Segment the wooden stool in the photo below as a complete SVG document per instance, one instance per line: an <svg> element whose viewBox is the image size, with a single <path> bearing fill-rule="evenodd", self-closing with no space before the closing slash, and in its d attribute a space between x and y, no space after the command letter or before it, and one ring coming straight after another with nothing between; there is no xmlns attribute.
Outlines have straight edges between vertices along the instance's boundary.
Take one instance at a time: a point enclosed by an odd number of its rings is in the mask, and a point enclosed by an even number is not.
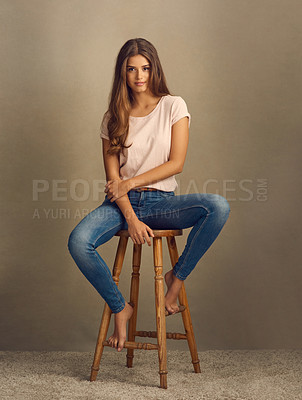
<svg viewBox="0 0 302 400"><path fill-rule="evenodd" d="M154 350L158 350L160 382L160 388L167 388L167 364L166 339L187 340L191 355L195 373L201 373L200 366L188 303L184 285L183 283L178 299L180 304L186 306L185 310L181 312L183 321L184 328L186 333L166 333L165 308L164 280L163 274L162 237L166 237L171 261L173 268L178 259L178 253L176 245L175 236L182 236L182 230L153 230L154 235L153 242L153 252L155 276L155 293L156 319L157 331L137 331L136 326L138 303L140 266L141 262L141 253L142 245L133 244L133 269L131 281L130 300L134 305L134 310L128 326L128 341L125 342L124 347L127 348L127 367L133 367L134 349ZM111 316L111 311L106 302L105 305L96 346L93 364L91 368L91 372L90 381L95 381L97 376L100 362L104 347L109 345L106 339ZM112 273L114 282L118 285L127 245L129 234L127 230L121 230L115 235L120 237ZM147 343L135 342L135 336L142 337L146 337L157 338L157 344L151 343Z"/></svg>

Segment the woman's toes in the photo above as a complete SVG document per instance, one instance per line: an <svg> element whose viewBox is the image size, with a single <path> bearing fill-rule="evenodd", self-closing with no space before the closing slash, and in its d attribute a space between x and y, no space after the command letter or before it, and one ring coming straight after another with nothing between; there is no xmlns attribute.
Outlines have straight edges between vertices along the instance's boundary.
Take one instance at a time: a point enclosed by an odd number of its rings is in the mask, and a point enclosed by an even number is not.
<svg viewBox="0 0 302 400"><path fill-rule="evenodd" d="M118 343L118 349L116 350L121 351L123 349L125 341L125 339L120 339Z"/></svg>
<svg viewBox="0 0 302 400"><path fill-rule="evenodd" d="M176 306L173 306L173 310L175 314L176 313L179 312L179 308L176 304Z"/></svg>
<svg viewBox="0 0 302 400"><path fill-rule="evenodd" d="M169 306L167 307L168 306L165 307L169 314L174 314L175 313L173 309Z"/></svg>

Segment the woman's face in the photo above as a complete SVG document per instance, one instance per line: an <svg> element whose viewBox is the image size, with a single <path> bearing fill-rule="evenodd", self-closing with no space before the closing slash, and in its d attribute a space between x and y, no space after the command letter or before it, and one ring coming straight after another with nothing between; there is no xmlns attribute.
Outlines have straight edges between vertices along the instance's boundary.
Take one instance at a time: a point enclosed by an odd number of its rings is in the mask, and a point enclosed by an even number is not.
<svg viewBox="0 0 302 400"><path fill-rule="evenodd" d="M147 91L148 89L149 78L151 66L148 60L144 56L140 55L135 55L137 56L130 57L127 62L126 71L127 83L132 91L138 93Z"/></svg>

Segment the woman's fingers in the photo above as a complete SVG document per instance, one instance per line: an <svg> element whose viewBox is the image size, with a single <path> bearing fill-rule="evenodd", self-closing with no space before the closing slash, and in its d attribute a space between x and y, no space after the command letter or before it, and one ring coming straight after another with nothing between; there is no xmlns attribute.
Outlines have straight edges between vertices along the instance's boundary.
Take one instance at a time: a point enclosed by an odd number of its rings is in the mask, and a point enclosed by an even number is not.
<svg viewBox="0 0 302 400"><path fill-rule="evenodd" d="M150 237L154 237L154 235L152 229L147 225L143 223L140 223L141 226L137 226L134 230L132 226L128 228L129 230L130 236L134 244L144 244L146 241L150 247L151 246L151 242Z"/></svg>
<svg viewBox="0 0 302 400"><path fill-rule="evenodd" d="M133 242L134 244L138 244L137 241L135 237L132 237Z"/></svg>
<svg viewBox="0 0 302 400"><path fill-rule="evenodd" d="M149 246L151 246L151 243L150 236L153 237L154 237L153 231L152 230L149 226L145 225L144 237L146 240Z"/></svg>
<svg viewBox="0 0 302 400"><path fill-rule="evenodd" d="M151 242L149 237L147 233L143 236L142 240L143 238L143 245L146 241L148 245L151 246Z"/></svg>
<svg viewBox="0 0 302 400"><path fill-rule="evenodd" d="M146 226L144 230L143 230L139 239L140 239L140 243L143 244L144 244L146 241L148 245L151 246L151 242L150 237L151 236L153 237L154 235L151 229L147 226Z"/></svg>
<svg viewBox="0 0 302 400"><path fill-rule="evenodd" d="M147 241L149 247L150 245L151 247L151 243L150 236L153 237L154 237L154 235L151 228L148 227L150 226L146 226L146 235L145 237Z"/></svg>
<svg viewBox="0 0 302 400"><path fill-rule="evenodd" d="M145 242L143 234L143 232L141 232L138 236L138 243L140 244L144 244Z"/></svg>
<svg viewBox="0 0 302 400"><path fill-rule="evenodd" d="M104 192L108 192L110 184L111 184L111 180L110 182L109 180L105 186Z"/></svg>
<svg viewBox="0 0 302 400"><path fill-rule="evenodd" d="M134 244L143 244L144 242L144 238L137 233L138 234L133 234L132 236L130 235L132 240Z"/></svg>
<svg viewBox="0 0 302 400"><path fill-rule="evenodd" d="M130 235L132 240L134 244L139 244L136 234L131 235L133 236Z"/></svg>
<svg viewBox="0 0 302 400"><path fill-rule="evenodd" d="M151 244L149 236L146 228L147 226L145 225L142 230L141 232L140 239L140 243L143 244L144 244L146 240L149 246L151 245Z"/></svg>
<svg viewBox="0 0 302 400"><path fill-rule="evenodd" d="M146 226L149 233L151 237L154 237L154 234L152 229L148 226Z"/></svg>

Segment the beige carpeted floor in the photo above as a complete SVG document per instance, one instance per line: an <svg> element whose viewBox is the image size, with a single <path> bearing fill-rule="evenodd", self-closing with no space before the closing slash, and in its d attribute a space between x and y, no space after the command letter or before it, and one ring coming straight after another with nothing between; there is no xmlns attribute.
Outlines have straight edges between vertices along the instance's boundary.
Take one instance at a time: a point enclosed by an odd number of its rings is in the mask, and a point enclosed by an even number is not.
<svg viewBox="0 0 302 400"><path fill-rule="evenodd" d="M134 368L129 369L125 366L126 350L121 353L109 348L105 348L98 376L96 382L89 382L90 369L94 353L80 352L0 352L0 399L29 400L77 399L94 400L132 400L171 399L175 400L204 399L216 400L220 399L281 400L302 399L302 350L291 350L207 351L199 352L202 374L194 374L189 352L179 351L168 351L168 390L159 389L158 359L156 351L137 351L134 360Z"/></svg>

